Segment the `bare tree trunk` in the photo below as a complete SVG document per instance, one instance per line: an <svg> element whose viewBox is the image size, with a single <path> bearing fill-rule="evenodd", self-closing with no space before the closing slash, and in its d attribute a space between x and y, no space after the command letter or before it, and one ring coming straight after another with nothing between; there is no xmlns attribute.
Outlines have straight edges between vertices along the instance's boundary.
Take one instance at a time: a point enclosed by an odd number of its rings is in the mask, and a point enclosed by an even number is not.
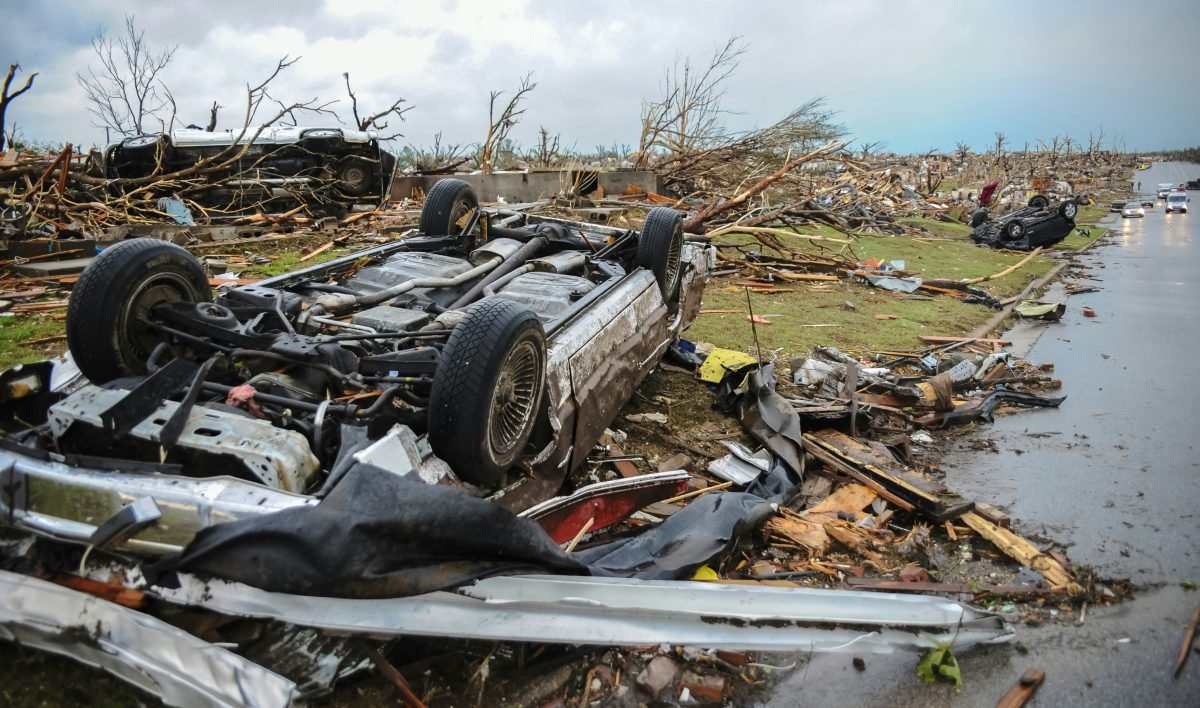
<svg viewBox="0 0 1200 708"><path fill-rule="evenodd" d="M0 149L7 149L11 147L14 137L7 132L6 125L6 112L9 105L13 100L29 90L38 74L37 72L30 74L21 88L10 94L10 89L16 73L20 68L19 64L13 62L8 69L0 95Z"/></svg>

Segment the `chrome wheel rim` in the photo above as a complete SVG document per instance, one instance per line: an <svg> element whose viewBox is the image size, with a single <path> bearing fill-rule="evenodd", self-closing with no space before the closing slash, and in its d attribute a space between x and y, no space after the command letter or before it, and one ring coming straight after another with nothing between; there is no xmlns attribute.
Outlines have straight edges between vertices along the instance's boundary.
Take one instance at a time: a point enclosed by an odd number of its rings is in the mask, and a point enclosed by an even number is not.
<svg viewBox="0 0 1200 708"><path fill-rule="evenodd" d="M522 444L532 422L541 382L544 375L541 351L535 341L528 339L519 342L509 354L502 365L492 397L489 413L488 428L489 444L494 454L501 458L514 453L517 446Z"/></svg>
<svg viewBox="0 0 1200 708"><path fill-rule="evenodd" d="M674 230L665 266L664 276L665 297L671 297L679 279L681 267L681 252L683 240L683 232L681 224Z"/></svg>

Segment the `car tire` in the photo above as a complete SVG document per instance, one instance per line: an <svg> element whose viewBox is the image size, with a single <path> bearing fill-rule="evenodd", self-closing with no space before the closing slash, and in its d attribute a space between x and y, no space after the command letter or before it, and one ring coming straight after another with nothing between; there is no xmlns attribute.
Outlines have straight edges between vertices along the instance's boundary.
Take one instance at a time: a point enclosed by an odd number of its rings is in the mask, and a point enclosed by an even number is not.
<svg viewBox="0 0 1200 708"><path fill-rule="evenodd" d="M1020 221L1015 219L1006 223L1002 230L1004 237L1009 240L1015 240L1021 238L1025 232L1025 225Z"/></svg>
<svg viewBox="0 0 1200 708"><path fill-rule="evenodd" d="M489 298L472 305L452 332L439 358L430 398L428 436L433 452L448 464L460 478L473 484L493 488L502 484L505 472L515 464L524 449L536 422L546 381L546 345L542 323L531 310L515 302L498 298Z"/></svg>
<svg viewBox="0 0 1200 708"><path fill-rule="evenodd" d="M172 302L212 302L212 291L203 268L196 258L180 246L157 239L134 239L119 243L102 251L81 274L70 295L66 320L66 333L69 348L82 373L93 383L101 384L123 376L140 376L146 373L145 362L154 348L162 339L147 330L138 320L155 305Z"/></svg>
<svg viewBox="0 0 1200 708"><path fill-rule="evenodd" d="M461 231L460 221L478 207L479 203L472 186L467 182L456 179L444 179L437 182L428 192L421 214L419 229L423 234L430 236L458 235Z"/></svg>
<svg viewBox="0 0 1200 708"><path fill-rule="evenodd" d="M1027 204L1030 207L1041 209L1046 209L1049 205L1049 198L1044 195L1038 194L1030 199Z"/></svg>
<svg viewBox="0 0 1200 708"><path fill-rule="evenodd" d="M336 183L339 190L347 195L360 196L367 193L370 189L372 181L372 172L371 163L363 158L353 157L345 157L336 164Z"/></svg>
<svg viewBox="0 0 1200 708"><path fill-rule="evenodd" d="M678 298L682 272L682 247L684 239L682 217L682 213L668 207L655 207L648 214L641 231L637 245L636 260L637 265L652 271L658 283L665 302L672 307Z"/></svg>
<svg viewBox="0 0 1200 708"><path fill-rule="evenodd" d="M988 212L986 208L982 208L974 211L971 215L969 221L969 225L971 228L975 228L986 221L988 216Z"/></svg>
<svg viewBox="0 0 1200 708"><path fill-rule="evenodd" d="M1061 216L1068 221L1074 222L1078 212L1078 206L1073 200L1068 200L1061 203L1058 209L1060 217Z"/></svg>

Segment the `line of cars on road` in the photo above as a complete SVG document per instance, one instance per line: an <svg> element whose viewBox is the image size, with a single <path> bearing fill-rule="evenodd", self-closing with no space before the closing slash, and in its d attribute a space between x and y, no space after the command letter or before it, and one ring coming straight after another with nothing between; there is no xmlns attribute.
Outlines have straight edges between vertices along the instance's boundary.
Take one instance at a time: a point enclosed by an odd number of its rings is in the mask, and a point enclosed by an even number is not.
<svg viewBox="0 0 1200 708"><path fill-rule="evenodd" d="M1117 200L1112 202L1110 206L1110 212L1120 212L1123 218L1141 218L1145 216L1145 210L1154 208L1157 200L1164 200L1164 213L1178 212L1186 214L1190 200L1186 191L1200 189L1200 178L1177 185L1170 183L1161 183L1156 186L1156 191L1154 195L1141 195L1129 200Z"/></svg>

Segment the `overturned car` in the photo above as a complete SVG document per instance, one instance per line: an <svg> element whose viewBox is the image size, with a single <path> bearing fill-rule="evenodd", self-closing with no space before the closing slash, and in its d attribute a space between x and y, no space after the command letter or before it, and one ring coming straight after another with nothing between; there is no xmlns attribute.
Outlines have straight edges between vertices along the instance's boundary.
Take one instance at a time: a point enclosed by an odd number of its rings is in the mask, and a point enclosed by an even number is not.
<svg viewBox="0 0 1200 708"><path fill-rule="evenodd" d="M395 157L382 147L376 132L326 127L283 126L254 130L211 132L195 128L178 129L164 134L131 136L107 147L104 153L104 174L118 190L122 180L168 175L199 166L206 168L203 174L209 186L195 196L210 204L226 204L233 207L250 205L272 200L294 199L343 206L363 202L377 203L388 195L397 163Z"/></svg>
<svg viewBox="0 0 1200 708"><path fill-rule="evenodd" d="M978 209L971 217L972 239L975 243L995 248L1004 248L1018 250L1028 250L1057 243L1067 237L1074 228L1078 206L1074 200L1065 200L1052 207L1049 198L1043 195L1034 195L1025 207L992 219L986 209Z"/></svg>
<svg viewBox="0 0 1200 708"><path fill-rule="evenodd" d="M710 257L704 244L685 242L680 212L653 208L640 231L590 225L480 205L468 184L446 179L430 190L418 229L401 240L213 296L201 268L185 250L156 240L125 241L104 251L78 280L68 308L68 341L85 380L72 381L50 364L23 367L0 375L0 410L10 434L0 439L0 638L18 641L97 665L177 705L284 705L327 690L340 678L370 665L360 643L409 635L614 645L673 643L732 648L874 651L1008 640L1012 632L999 617L939 598L689 582L692 572L774 511L777 502L746 492L709 494L640 534L568 553L559 546L682 490L688 473L667 471L574 487L563 479L583 462L618 411L697 311Z"/></svg>

